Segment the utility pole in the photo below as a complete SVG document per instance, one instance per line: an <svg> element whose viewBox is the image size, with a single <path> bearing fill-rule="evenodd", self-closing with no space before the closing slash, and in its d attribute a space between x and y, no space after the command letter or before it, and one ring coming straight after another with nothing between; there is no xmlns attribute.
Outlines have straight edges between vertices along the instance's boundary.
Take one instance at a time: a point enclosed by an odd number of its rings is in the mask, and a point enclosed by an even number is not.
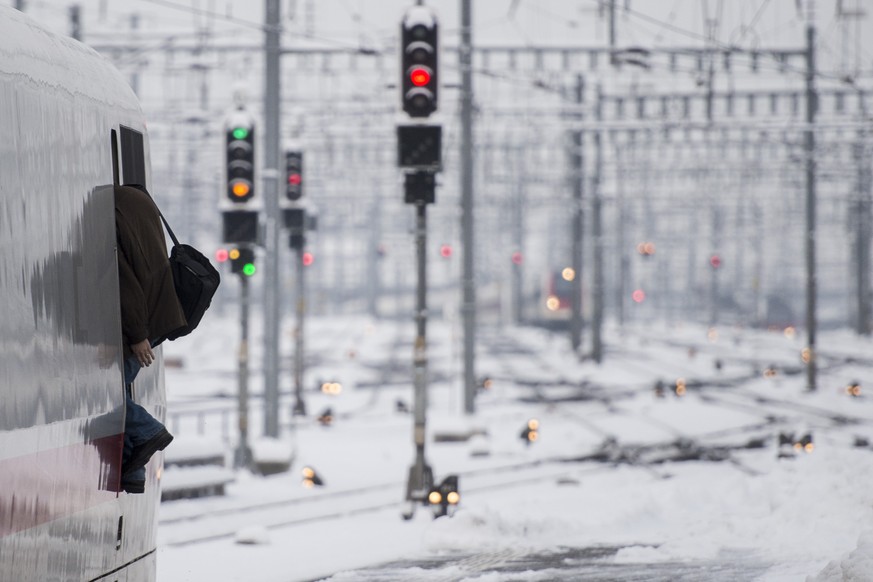
<svg viewBox="0 0 873 582"><path fill-rule="evenodd" d="M263 167L265 248L264 315L264 436L275 438L279 436L279 396L278 381L279 335L281 315L279 307L279 199L279 135L281 126L280 107L280 0L266 0L265 23L264 157L261 161Z"/></svg>
<svg viewBox="0 0 873 582"><path fill-rule="evenodd" d="M461 72L461 109L460 113L461 131L461 181L463 277L462 283L463 291L462 310L464 333L464 410L467 415L475 413L475 352L476 310L474 255L473 184L473 98L472 75L472 17L471 0L461 0L461 45L459 51L459 61Z"/></svg>
<svg viewBox="0 0 873 582"><path fill-rule="evenodd" d="M583 229L584 219L583 200L584 178L583 135L582 130L573 130L571 139L570 164L572 196L572 254L571 263L574 274L572 285L571 312L571 347L578 357L580 354L582 330L582 282L583 254ZM576 81L574 102L577 110L573 118L582 119L581 109L584 102L584 79L583 75L577 75Z"/></svg>
<svg viewBox="0 0 873 582"><path fill-rule="evenodd" d="M294 356L294 381L295 403L292 409L293 416L306 416L306 408L303 393L304 347L304 332L306 297L304 279L306 268L304 264L304 245L300 244L295 249L296 263L296 324L294 336L295 341ZM305 222L301 232L305 233Z"/></svg>
<svg viewBox="0 0 873 582"><path fill-rule="evenodd" d="M369 248L367 252L368 271L369 275L367 279L367 298L368 314L372 317L379 317L378 302L380 287L381 248L379 239L382 235L381 219L382 215L382 203L381 194L378 182L374 180L374 190L376 194L370 209Z"/></svg>
<svg viewBox="0 0 873 582"><path fill-rule="evenodd" d="M628 214L626 210L624 196L624 180L622 147L616 145L614 149L615 169L615 183L617 203L618 208L616 214L617 221L616 230L618 234L618 255L619 259L618 270L617 312L619 325L623 329L625 323L626 299L630 274L630 257L628 256L626 231L628 219Z"/></svg>
<svg viewBox="0 0 873 582"><path fill-rule="evenodd" d="M525 187L525 151L522 146L515 150L516 157L514 165L516 171L514 188L513 213L513 239L515 251L512 257L512 306L513 322L517 325L521 325L523 318L523 266L525 257L524 248L524 209L526 188Z"/></svg>
<svg viewBox="0 0 873 582"><path fill-rule="evenodd" d="M240 275L241 289L241 301L240 305L241 323L241 337L238 355L238 421L239 439L238 446L235 452L234 463L234 468L246 468L251 466L252 454L248 444L248 339L250 298L249 289L249 277L245 275Z"/></svg>
<svg viewBox="0 0 873 582"><path fill-rule="evenodd" d="M604 313L603 246L601 182L602 176L602 133L599 128L594 134L595 156L595 170L592 179L592 213L593 259L592 272L593 286L592 309L592 358L598 364L602 362L603 355L602 332L602 326ZM597 121L602 121L602 88L598 86L597 91L597 100L595 112Z"/></svg>
<svg viewBox="0 0 873 582"><path fill-rule="evenodd" d="M427 357L426 353L427 289L426 244L427 240L426 201L423 199L416 202L416 245L417 267L417 285L415 317L417 330L413 357L415 394L414 411L414 440L416 448L415 462L410 469L408 482L406 499L410 502L410 509L403 514L404 519L411 519L416 503L425 500L434 482L433 472L425 457L427 396Z"/></svg>
<svg viewBox="0 0 873 582"><path fill-rule="evenodd" d="M809 11L806 32L806 124L804 145L806 173L806 186L805 209L806 219L805 242L806 276L806 311L807 345L803 355L807 368L807 391L816 391L817 366L816 357L816 333L817 329L816 314L817 288L816 275L816 180L815 141L814 125L816 117L817 101L815 86L815 25L814 0L809 0Z"/></svg>
<svg viewBox="0 0 873 582"><path fill-rule="evenodd" d="M722 222L721 208L715 202L711 212L711 242L712 254L710 258L710 282L709 305L710 309L709 318L709 325L714 326L718 323L719 317L719 273L721 269L721 242Z"/></svg>
<svg viewBox="0 0 873 582"><path fill-rule="evenodd" d="M615 53L616 45L616 0L607 0L609 3L609 36L610 58L610 64L616 67L617 61Z"/></svg>
<svg viewBox="0 0 873 582"><path fill-rule="evenodd" d="M869 158L866 154L866 133L862 128L858 133L858 140L855 146L855 159L857 166L857 206L855 214L855 228L856 290L857 309L856 324L856 332L860 335L869 336L871 332L870 277L870 246L871 230L870 226L871 214L871 171Z"/></svg>
<svg viewBox="0 0 873 582"><path fill-rule="evenodd" d="M69 7L70 35L73 39L80 41L82 40L81 22L81 4L74 4Z"/></svg>

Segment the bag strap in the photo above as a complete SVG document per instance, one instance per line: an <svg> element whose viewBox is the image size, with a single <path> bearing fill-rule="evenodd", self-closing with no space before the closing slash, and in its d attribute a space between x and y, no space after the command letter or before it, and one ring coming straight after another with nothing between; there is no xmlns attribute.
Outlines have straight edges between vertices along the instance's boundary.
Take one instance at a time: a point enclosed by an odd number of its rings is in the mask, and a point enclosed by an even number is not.
<svg viewBox="0 0 873 582"><path fill-rule="evenodd" d="M177 246L180 244L172 229L168 223L151 195L143 185L137 184L127 184L124 186L135 188L147 194L154 204L164 225L170 236L175 246Z"/></svg>
<svg viewBox="0 0 873 582"><path fill-rule="evenodd" d="M159 215L171 238L174 244L174 246L178 246L180 244L173 231L161 212L159 208L158 209Z"/></svg>

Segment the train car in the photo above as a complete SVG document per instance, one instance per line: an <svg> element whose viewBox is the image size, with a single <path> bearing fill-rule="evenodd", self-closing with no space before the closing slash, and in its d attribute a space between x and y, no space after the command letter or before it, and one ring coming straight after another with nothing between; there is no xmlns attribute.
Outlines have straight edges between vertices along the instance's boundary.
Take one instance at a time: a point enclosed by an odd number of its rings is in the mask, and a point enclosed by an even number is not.
<svg viewBox="0 0 873 582"><path fill-rule="evenodd" d="M145 494L132 495L119 491L124 415L120 313L115 242L113 186L120 183L150 183L147 134L141 105L118 71L94 51L71 39L57 36L14 9L0 5L0 281L0 517L0 580L17 582L84 581L154 581L160 454L150 462ZM134 397L159 419L165 416L162 357L158 350L156 364L142 371L134 387Z"/></svg>
<svg viewBox="0 0 873 582"><path fill-rule="evenodd" d="M572 301L575 275L570 267L562 269L553 269L548 272L542 285L541 295L539 301L539 312L543 320L556 322L569 321L572 313Z"/></svg>

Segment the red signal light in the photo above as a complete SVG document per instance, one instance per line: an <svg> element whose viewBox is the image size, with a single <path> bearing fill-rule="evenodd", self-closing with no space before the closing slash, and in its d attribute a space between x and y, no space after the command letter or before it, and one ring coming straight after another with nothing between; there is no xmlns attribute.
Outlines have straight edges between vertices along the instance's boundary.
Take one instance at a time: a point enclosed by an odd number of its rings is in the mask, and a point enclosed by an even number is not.
<svg viewBox="0 0 873 582"><path fill-rule="evenodd" d="M713 268L715 269L719 268L721 264L721 260L719 256L720 255L712 255L710 259L710 263Z"/></svg>
<svg viewBox="0 0 873 582"><path fill-rule="evenodd" d="M440 255L444 258L450 258L452 254L452 247L449 245L442 245L440 249Z"/></svg>
<svg viewBox="0 0 873 582"><path fill-rule="evenodd" d="M221 248L216 251L215 256L217 262L222 263L227 261L229 257L228 250Z"/></svg>
<svg viewBox="0 0 873 582"><path fill-rule="evenodd" d="M644 291L641 289L636 289L632 294L632 298L634 302L638 303L642 303L645 299L646 296Z"/></svg>
<svg viewBox="0 0 873 582"><path fill-rule="evenodd" d="M301 175L298 173L291 173L288 177L288 183L293 186L296 186L301 184L302 180Z"/></svg>
<svg viewBox="0 0 873 582"><path fill-rule="evenodd" d="M302 258L302 262L304 266L308 266L312 265L314 261L314 257L312 253L308 252L304 252Z"/></svg>
<svg viewBox="0 0 873 582"><path fill-rule="evenodd" d="M511 259L514 265L521 265L523 261L522 253L520 252L514 252Z"/></svg>
<svg viewBox="0 0 873 582"><path fill-rule="evenodd" d="M431 73L427 69L423 68L414 68L409 73L412 84L418 87L421 87L426 85L430 82L431 78Z"/></svg>

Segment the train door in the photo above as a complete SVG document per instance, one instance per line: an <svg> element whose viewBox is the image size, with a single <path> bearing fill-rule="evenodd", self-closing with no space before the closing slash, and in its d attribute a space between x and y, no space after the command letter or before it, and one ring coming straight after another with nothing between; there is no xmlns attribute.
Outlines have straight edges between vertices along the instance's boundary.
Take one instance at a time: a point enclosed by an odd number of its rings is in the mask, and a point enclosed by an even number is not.
<svg viewBox="0 0 873 582"><path fill-rule="evenodd" d="M154 581L155 575L155 564L156 522L154 518L160 497L159 486L160 465L153 462L148 465L144 494L122 495L121 502L123 521L119 522L119 548L122 555L120 561L125 564L124 569L112 574L122 582ZM147 136L142 132L120 124L117 129L111 129L113 179L114 185L133 184L148 186L148 160L146 146ZM156 361L150 366L139 371L131 390L131 397L157 419L162 420L165 415L166 402L163 381L163 362L160 348L155 348ZM123 382L120 378L119 387L123 390ZM114 582L115 578L106 577Z"/></svg>

